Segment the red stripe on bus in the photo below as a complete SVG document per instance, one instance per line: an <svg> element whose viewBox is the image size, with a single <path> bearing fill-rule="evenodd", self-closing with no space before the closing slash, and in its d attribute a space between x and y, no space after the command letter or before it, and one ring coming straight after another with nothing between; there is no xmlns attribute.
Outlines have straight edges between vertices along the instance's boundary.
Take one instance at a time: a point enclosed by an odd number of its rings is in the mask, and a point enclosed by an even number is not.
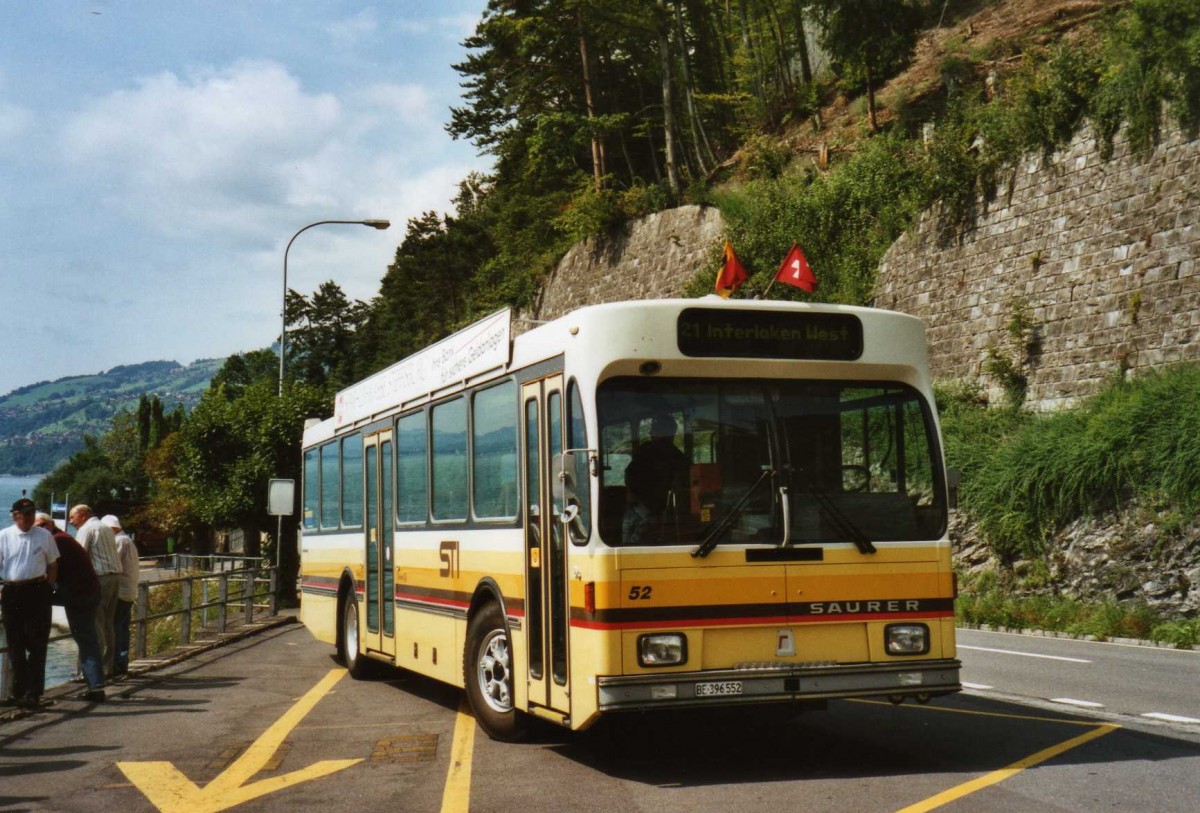
<svg viewBox="0 0 1200 813"><path fill-rule="evenodd" d="M764 626L820 623L941 618L954 617L951 611L858 614L831 614L798 616L719 618L636 621L632 622L606 622L572 619L571 626L584 629L601 630L625 630L671 628L698 628L714 626Z"/></svg>

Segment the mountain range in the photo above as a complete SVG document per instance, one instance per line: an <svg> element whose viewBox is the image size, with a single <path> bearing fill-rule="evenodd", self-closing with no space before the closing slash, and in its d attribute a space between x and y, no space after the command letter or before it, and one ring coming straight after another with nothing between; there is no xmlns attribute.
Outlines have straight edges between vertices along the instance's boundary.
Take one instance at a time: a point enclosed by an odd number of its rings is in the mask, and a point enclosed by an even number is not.
<svg viewBox="0 0 1200 813"><path fill-rule="evenodd" d="M135 412L141 395L157 395L168 412L180 405L189 410L197 402L225 359L201 359L186 366L174 361L155 361L119 366L98 374L67 377L24 386L0 397L0 474L39 474L48 472L82 448L84 434L101 435L109 428L112 418L124 408Z"/></svg>

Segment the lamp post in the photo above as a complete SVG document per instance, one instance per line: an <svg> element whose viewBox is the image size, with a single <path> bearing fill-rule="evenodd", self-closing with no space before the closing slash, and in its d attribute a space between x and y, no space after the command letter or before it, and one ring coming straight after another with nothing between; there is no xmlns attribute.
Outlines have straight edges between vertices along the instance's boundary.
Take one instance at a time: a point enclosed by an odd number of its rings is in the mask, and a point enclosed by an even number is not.
<svg viewBox="0 0 1200 813"><path fill-rule="evenodd" d="M288 254L292 244L298 236L307 230L316 226L330 224L343 224L368 226L380 230L387 230L390 226L390 221L382 219L369 219L365 220L324 220L308 224L296 232L289 241L285 250L283 269L283 296L281 312L280 357L278 394L281 398L283 393L286 353L286 305Z"/></svg>

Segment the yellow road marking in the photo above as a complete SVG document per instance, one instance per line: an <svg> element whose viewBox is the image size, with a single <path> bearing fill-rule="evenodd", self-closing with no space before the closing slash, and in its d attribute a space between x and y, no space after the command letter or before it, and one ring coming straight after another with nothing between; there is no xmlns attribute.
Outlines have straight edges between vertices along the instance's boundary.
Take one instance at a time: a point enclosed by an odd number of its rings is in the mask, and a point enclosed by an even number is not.
<svg viewBox="0 0 1200 813"><path fill-rule="evenodd" d="M346 673L344 669L333 669L311 689L225 770L204 788L197 786L169 762L120 762L116 765L134 785L163 813L217 813L256 798L302 782L332 774L363 761L359 759L320 761L306 768L250 784L245 784L268 763L285 738Z"/></svg>
<svg viewBox="0 0 1200 813"><path fill-rule="evenodd" d="M897 813L925 813L982 789L999 783L1025 770L1097 738L1118 730L1120 726L1109 724L1095 724L1095 729L1063 742L1045 749L1003 768L957 786L903 809Z"/></svg>
<svg viewBox="0 0 1200 813"><path fill-rule="evenodd" d="M444 789L441 813L465 813L469 810L472 756L475 730L475 721L464 696L460 703L457 713L451 755L451 762Z"/></svg>
<svg viewBox="0 0 1200 813"><path fill-rule="evenodd" d="M1100 725L1093 721L1082 721L1059 718L980 711L937 706L917 705L908 704L899 707L911 710L916 710L962 714L966 715L995 717L1029 721L1046 722L1090 727ZM885 706L896 705L889 702L860 699L850 699L846 702Z"/></svg>

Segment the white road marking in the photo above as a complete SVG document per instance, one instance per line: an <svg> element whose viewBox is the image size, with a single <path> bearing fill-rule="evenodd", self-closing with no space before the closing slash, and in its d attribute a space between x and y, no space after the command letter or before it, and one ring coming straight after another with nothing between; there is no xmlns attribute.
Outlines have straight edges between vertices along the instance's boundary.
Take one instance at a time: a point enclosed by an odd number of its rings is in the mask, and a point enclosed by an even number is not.
<svg viewBox="0 0 1200 813"><path fill-rule="evenodd" d="M960 683L964 688L976 690L990 690L995 687L989 685L964 682Z"/></svg>
<svg viewBox="0 0 1200 813"><path fill-rule="evenodd" d="M1081 700L1070 698L1051 698L1050 702L1065 704L1089 708L1104 708L1104 704L1091 701Z"/></svg>
<svg viewBox="0 0 1200 813"><path fill-rule="evenodd" d="M1200 724L1200 719L1170 714L1154 712L1152 713L1145 713L1140 716L1169 722L1186 723Z"/></svg>
<svg viewBox="0 0 1200 813"><path fill-rule="evenodd" d="M1071 637L1064 635L1042 635L1024 632L1010 632L998 630L986 630L969 627L959 627L955 629L961 633L978 633L982 635L1003 635L1028 639L1032 637L1047 640L1055 640L1067 643L1096 645L1108 647L1123 647L1174 653L1195 656L1200 655L1200 649L1179 649L1163 645L1155 646L1149 646L1144 643L1129 643L1114 641L1102 641Z"/></svg>
<svg viewBox="0 0 1200 813"><path fill-rule="evenodd" d="M972 646L958 644L956 648L971 650L1038 658L1078 663L1091 664L1091 660L1024 652L1012 650Z"/></svg>

